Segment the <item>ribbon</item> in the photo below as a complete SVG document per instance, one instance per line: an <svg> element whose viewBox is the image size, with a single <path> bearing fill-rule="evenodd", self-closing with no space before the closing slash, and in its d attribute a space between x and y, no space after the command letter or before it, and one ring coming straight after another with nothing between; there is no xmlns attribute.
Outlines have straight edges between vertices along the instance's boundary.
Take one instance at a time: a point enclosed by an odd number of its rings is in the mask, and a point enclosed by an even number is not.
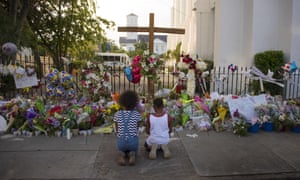
<svg viewBox="0 0 300 180"><path fill-rule="evenodd" d="M259 69L254 66L252 67L251 68L251 73L257 76L258 76L258 77L260 81L261 90L263 91L264 87L263 89L263 85L262 81L264 81L272 83L277 85L281 87L284 87L284 85L285 84L281 83L275 81L279 81L279 80L272 78L273 72L272 72L269 70L267 75L266 75L259 70Z"/></svg>

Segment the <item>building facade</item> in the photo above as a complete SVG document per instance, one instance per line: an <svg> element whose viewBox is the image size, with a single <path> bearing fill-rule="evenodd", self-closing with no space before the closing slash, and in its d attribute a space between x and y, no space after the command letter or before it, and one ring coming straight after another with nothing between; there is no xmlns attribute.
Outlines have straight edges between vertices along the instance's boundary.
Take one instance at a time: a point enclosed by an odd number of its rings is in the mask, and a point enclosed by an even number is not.
<svg viewBox="0 0 300 180"><path fill-rule="evenodd" d="M126 35L126 37L120 37L119 40L120 46L124 49L128 51L133 51L135 50L135 46L134 46L136 43L143 42L147 44L149 43L149 35L143 34L139 34L136 32L127 32ZM154 35L154 40L153 49L154 53L160 55L166 52L167 50L167 35ZM137 27L138 25L138 16L132 13L128 15L127 16L127 26L130 27Z"/></svg>
<svg viewBox="0 0 300 180"><path fill-rule="evenodd" d="M173 0L172 15L172 25L175 27L186 28L186 33L182 38L170 36L168 40L168 49L175 49L177 42L182 42L182 51L193 55L197 55L204 59L209 59L213 60L216 66L226 66L229 64L235 64L241 66L249 66L253 65L253 58L256 53L268 50L283 50L286 60L294 60L300 64L300 10L300 0L205 0L192 0L188 1L180 0Z"/></svg>

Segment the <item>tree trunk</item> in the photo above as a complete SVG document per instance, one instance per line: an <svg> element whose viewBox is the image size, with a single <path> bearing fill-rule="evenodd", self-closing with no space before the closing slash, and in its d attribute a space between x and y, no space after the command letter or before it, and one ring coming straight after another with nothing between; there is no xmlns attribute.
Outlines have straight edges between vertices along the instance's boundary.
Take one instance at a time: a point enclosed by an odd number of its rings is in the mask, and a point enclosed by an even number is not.
<svg viewBox="0 0 300 180"><path fill-rule="evenodd" d="M27 20L27 16L30 8L31 0L22 0L22 8L19 21L17 22L16 35L17 38L16 43L18 46L20 43L21 35L24 28L25 23Z"/></svg>

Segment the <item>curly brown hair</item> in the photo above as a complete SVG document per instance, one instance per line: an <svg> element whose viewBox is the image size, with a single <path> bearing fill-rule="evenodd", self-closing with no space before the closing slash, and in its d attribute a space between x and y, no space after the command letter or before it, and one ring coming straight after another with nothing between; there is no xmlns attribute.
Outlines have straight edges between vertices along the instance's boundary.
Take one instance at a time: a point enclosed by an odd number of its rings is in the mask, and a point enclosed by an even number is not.
<svg viewBox="0 0 300 180"><path fill-rule="evenodd" d="M153 101L154 108L161 109L164 107L163 100L162 98L155 98Z"/></svg>
<svg viewBox="0 0 300 180"><path fill-rule="evenodd" d="M136 106L138 102L139 98L138 99L138 94L134 91L130 90L126 90L128 91L124 91L120 96L119 101L120 106L126 109L127 110L133 110Z"/></svg>

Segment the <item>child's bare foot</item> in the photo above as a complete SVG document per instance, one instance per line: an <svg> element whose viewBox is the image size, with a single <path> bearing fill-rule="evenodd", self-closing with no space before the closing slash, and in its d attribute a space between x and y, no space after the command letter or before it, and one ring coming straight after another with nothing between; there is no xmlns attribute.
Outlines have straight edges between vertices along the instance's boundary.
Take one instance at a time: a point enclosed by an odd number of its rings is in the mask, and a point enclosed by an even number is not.
<svg viewBox="0 0 300 180"><path fill-rule="evenodd" d="M125 158L125 153L120 151L118 153L117 163L121 166L125 166L126 165Z"/></svg>
<svg viewBox="0 0 300 180"><path fill-rule="evenodd" d="M171 154L167 145L168 144L164 144L162 145L161 146L161 147L163 151L164 154L164 158L169 159L171 155Z"/></svg>
<svg viewBox="0 0 300 180"><path fill-rule="evenodd" d="M149 158L153 160L156 159L156 154L157 156L156 152L157 154L157 149L158 145L157 144L153 144L151 147L151 150L149 154Z"/></svg>
<svg viewBox="0 0 300 180"><path fill-rule="evenodd" d="M135 163L135 153L136 152L132 151L130 152L129 153L129 165L134 165Z"/></svg>

